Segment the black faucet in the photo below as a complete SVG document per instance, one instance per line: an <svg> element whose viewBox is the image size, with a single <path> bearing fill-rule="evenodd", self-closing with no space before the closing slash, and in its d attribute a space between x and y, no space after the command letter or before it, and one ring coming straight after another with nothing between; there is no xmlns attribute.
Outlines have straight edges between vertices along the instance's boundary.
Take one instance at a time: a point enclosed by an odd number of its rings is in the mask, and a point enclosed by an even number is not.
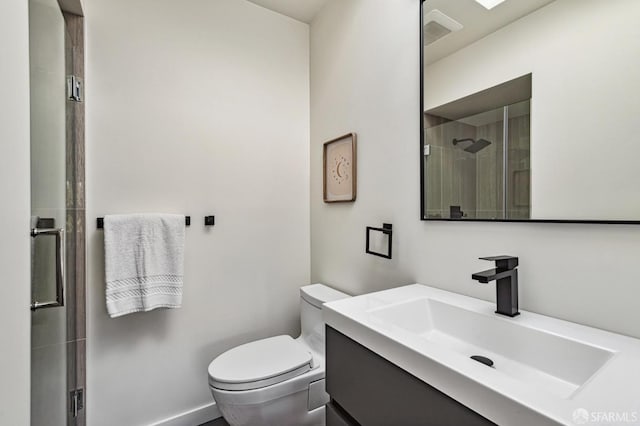
<svg viewBox="0 0 640 426"><path fill-rule="evenodd" d="M472 279L479 281L481 283L488 283L496 279L497 308L496 313L512 317L519 315L518 306L518 276L517 271L518 261L517 257L502 255L504 256L485 257L479 258L482 260L495 261L496 265L496 269L492 269L472 274Z"/></svg>

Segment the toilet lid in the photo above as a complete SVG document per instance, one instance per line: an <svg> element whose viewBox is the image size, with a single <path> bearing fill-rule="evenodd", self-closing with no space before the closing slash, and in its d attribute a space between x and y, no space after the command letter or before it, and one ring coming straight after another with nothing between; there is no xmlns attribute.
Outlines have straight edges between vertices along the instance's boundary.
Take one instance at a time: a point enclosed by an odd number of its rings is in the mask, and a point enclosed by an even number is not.
<svg viewBox="0 0 640 426"><path fill-rule="evenodd" d="M247 390L261 388L281 382L304 373L312 369L313 365L312 355L306 347L287 335L283 335L251 342L234 348L222 354L212 361L208 369L210 385L215 388L226 390Z"/></svg>

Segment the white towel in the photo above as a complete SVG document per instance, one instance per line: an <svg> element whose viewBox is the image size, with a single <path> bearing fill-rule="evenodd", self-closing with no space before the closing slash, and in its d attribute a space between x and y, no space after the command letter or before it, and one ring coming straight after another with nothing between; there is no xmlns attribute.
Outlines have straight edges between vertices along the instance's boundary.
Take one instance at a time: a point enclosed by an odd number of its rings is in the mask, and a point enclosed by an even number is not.
<svg viewBox="0 0 640 426"><path fill-rule="evenodd" d="M158 308L176 308L181 307L184 265L185 216L160 214L137 214L133 215L106 215L104 220L105 265L106 287L106 304L109 315L113 318L134 312L149 311Z"/></svg>

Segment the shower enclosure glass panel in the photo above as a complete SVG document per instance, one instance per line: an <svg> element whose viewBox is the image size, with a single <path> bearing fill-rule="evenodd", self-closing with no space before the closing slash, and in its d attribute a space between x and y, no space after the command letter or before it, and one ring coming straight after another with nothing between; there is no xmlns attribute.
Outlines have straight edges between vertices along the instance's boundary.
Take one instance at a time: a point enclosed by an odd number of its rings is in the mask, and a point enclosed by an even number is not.
<svg viewBox="0 0 640 426"><path fill-rule="evenodd" d="M30 75L31 133L31 285L32 289L31 320L31 425L78 425L79 416L75 415L71 404L76 386L76 360L78 337L75 332L76 293L74 276L76 226L70 218L74 217L74 152L68 149L70 129L74 122L74 116L67 104L67 68L74 54L64 16L56 0L29 0Z"/></svg>
<svg viewBox="0 0 640 426"><path fill-rule="evenodd" d="M528 219L530 214L529 124L530 120L529 101L519 103L491 110L454 120L449 120L435 115L425 114L425 147L424 154L426 218L465 219Z"/></svg>

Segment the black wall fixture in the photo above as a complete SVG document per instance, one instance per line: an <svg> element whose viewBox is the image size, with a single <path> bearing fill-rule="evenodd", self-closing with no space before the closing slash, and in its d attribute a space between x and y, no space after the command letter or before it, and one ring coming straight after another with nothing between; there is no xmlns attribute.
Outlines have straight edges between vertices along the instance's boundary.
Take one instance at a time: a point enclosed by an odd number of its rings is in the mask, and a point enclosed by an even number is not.
<svg viewBox="0 0 640 426"><path fill-rule="evenodd" d="M204 225L207 226L214 226L215 224L215 216L211 215L204 217ZM97 229L103 229L104 227L104 218L98 216L97 221ZM185 225L190 227L191 223L191 216L185 216Z"/></svg>
<svg viewBox="0 0 640 426"><path fill-rule="evenodd" d="M366 253L388 259L392 259L392 242L393 228L392 224L384 223L382 228L374 227L366 227ZM388 242L387 253L380 253L370 250L370 235L371 231L377 232L381 232L388 236Z"/></svg>
<svg viewBox="0 0 640 426"><path fill-rule="evenodd" d="M97 229L104 229L104 218L102 217L98 217L96 223L97 221ZM191 217L189 216L185 216L185 224L186 226L190 226L191 222Z"/></svg>

